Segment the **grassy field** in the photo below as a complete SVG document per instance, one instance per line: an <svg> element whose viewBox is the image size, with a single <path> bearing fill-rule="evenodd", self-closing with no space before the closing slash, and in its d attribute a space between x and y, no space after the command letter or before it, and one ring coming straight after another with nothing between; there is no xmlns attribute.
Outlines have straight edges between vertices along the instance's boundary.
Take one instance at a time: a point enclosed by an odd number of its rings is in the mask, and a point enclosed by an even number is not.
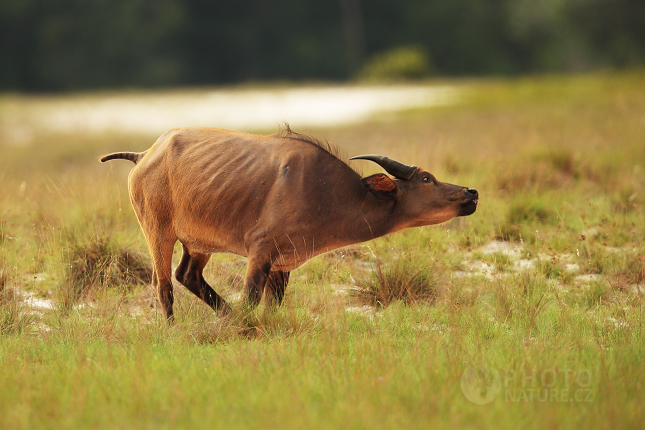
<svg viewBox="0 0 645 430"><path fill-rule="evenodd" d="M410 230L318 257L293 272L284 305L277 310L260 306L255 312L219 319L201 302L176 283L176 323L169 327L157 312L154 297L146 282L150 271L145 243L127 198L126 178L130 163L99 164L96 157L110 151L147 149L157 135L68 135L33 129L26 144L7 128L0 129L0 402L0 429L155 428L396 428L642 428L645 416L645 347L643 313L645 281L645 72L630 73L528 78L505 81L456 81L462 100L453 106L404 112L359 125L304 130L340 146L347 154L380 153L430 170L441 180L477 188L481 196L476 214L438 226ZM238 307L245 261L237 256L223 255L212 258L205 275L217 291ZM366 174L378 171L376 165L357 164Z"/></svg>

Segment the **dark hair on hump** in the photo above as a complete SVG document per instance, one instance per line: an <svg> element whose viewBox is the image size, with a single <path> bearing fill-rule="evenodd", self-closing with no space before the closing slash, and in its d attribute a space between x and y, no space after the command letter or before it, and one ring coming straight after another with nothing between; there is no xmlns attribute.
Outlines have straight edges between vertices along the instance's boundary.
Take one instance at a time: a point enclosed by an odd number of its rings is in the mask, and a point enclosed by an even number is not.
<svg viewBox="0 0 645 430"><path fill-rule="evenodd" d="M340 148L339 146L330 143L326 140L321 140L312 136L295 132L290 128L289 124L285 122L285 123L281 125L278 133L274 134L275 137L287 138L305 142L316 146L330 155L348 165L347 158Z"/></svg>

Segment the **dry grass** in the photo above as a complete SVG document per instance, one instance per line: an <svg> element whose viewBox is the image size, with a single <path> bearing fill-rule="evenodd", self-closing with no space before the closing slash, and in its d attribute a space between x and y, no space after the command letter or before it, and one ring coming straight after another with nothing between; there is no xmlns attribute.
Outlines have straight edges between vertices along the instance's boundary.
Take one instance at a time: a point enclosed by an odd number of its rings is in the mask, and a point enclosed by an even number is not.
<svg viewBox="0 0 645 430"><path fill-rule="evenodd" d="M404 257L386 262L377 259L372 270L367 274L357 280L357 286L352 292L354 296L371 305L385 307L397 301L401 301L407 304L416 304L422 302L432 303L436 298L438 288L442 280L443 271L439 265L421 265L418 257L404 256Z"/></svg>
<svg viewBox="0 0 645 430"><path fill-rule="evenodd" d="M150 284L152 276L152 269L148 257L136 251L122 247L120 243L114 241L107 237L95 237L86 243L74 243L67 252L69 260L63 263L68 267L66 281L74 286L74 290L81 294L86 293L97 288L107 288L124 285Z"/></svg>

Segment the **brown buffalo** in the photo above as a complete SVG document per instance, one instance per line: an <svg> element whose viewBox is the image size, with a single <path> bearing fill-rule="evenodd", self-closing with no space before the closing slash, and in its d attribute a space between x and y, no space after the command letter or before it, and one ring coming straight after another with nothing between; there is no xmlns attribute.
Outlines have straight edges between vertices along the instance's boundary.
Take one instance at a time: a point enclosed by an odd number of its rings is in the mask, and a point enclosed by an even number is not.
<svg viewBox="0 0 645 430"><path fill-rule="evenodd" d="M202 272L213 252L228 252L248 257L248 265L244 283L247 305L255 306L266 289L268 299L278 304L282 301L291 271L316 255L341 247L373 239L405 228L442 223L456 217L474 214L478 201L477 190L440 182L430 173L420 168L405 165L380 155L366 155L352 158L371 160L382 166L393 178L381 173L364 178L333 154L329 146L310 137L295 133L288 128L277 135L263 136L213 128L180 128L167 131L146 151L141 153L117 153L105 156L100 160L126 159L136 163L129 176L129 192L132 204L149 246L154 268L153 282L166 317L173 317L173 294L171 261L174 243L178 240L183 244L183 255L175 274L177 280L217 311L227 310L229 305L205 282Z"/></svg>

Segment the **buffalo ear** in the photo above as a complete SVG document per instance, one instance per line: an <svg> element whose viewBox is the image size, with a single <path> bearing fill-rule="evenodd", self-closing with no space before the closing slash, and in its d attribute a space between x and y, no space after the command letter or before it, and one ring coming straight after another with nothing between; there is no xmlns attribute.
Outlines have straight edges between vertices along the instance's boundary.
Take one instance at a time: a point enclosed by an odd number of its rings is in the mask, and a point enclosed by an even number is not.
<svg viewBox="0 0 645 430"><path fill-rule="evenodd" d="M397 187L393 180L386 175L381 173L376 174L362 179L363 185L376 197L383 200L394 198L397 192Z"/></svg>

